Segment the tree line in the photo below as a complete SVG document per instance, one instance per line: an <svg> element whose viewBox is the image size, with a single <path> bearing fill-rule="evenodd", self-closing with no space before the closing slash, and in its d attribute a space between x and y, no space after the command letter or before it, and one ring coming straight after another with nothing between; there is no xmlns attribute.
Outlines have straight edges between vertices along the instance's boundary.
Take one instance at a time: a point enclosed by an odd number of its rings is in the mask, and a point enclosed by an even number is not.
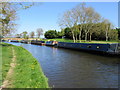
<svg viewBox="0 0 120 90"><path fill-rule="evenodd" d="M106 40L106 33L104 27L102 27L102 23L97 23L94 27L94 24L92 28L94 30L91 32L88 32L87 39L87 40L91 41L92 40ZM108 32L108 36L107 40L116 40L120 39L120 32L119 34L120 31L117 29L110 29ZM67 28L64 29L64 36L69 39L72 39L72 34L71 29L67 27ZM81 39L81 40L85 40L85 32L84 27L81 31L81 36L82 34ZM75 33L76 37L76 40L79 40L79 35L80 37L79 33L79 29L78 32ZM80 25L79 26L80 28ZM91 34L92 33L92 36Z"/></svg>
<svg viewBox="0 0 120 90"><path fill-rule="evenodd" d="M35 33L35 31L31 31L29 34L27 31L21 32L23 33L17 34L14 36L17 38L26 38L24 39L33 38L40 38L41 35L43 35L43 29L42 28L38 28Z"/></svg>
<svg viewBox="0 0 120 90"><path fill-rule="evenodd" d="M60 30L62 31L50 30L46 31L44 35L46 37L44 38L51 39L60 38L73 39L71 30L68 26L67 28ZM99 23L95 26L97 26L97 29L94 29L94 32L92 32L91 40L106 40L105 32L103 28L101 27L101 23ZM120 41L120 29L118 28L114 29L111 29L108 34L108 40L118 40L119 39ZM82 35L81 40L84 40L85 38L85 33L83 29L81 32ZM79 32L80 31L76 32L76 38L77 36L76 41L79 41ZM87 40L90 40L90 36L89 35L90 35L88 32L88 37Z"/></svg>
<svg viewBox="0 0 120 90"><path fill-rule="evenodd" d="M59 24L61 27L62 28L66 28L68 29L69 27L70 38L72 35L72 39L73 39L75 43L78 39L81 43L81 41L83 38L86 42L89 39L90 42L91 40L96 38L96 39L100 40L100 39L104 40L105 39L107 41L113 39L115 39L116 40L118 35L116 31L116 30L113 29L113 27L112 23L108 20L102 17L101 16L99 13L94 10L94 8L86 6L86 5L87 4L84 3L80 4L70 10L67 11L63 13L63 15L59 20ZM97 37L94 36L96 35Z"/></svg>

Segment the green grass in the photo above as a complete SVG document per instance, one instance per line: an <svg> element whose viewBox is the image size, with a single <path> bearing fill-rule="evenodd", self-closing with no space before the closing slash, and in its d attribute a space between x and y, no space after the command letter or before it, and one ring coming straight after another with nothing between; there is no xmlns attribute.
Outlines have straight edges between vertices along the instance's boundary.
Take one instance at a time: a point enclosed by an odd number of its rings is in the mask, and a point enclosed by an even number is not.
<svg viewBox="0 0 120 90"><path fill-rule="evenodd" d="M2 77L1 80L2 78L0 85L1 85L6 76L7 73L10 67L10 65L12 57L12 50L11 45L7 44L0 44L0 47L2 47L1 50L2 51L2 55L0 55L1 58L2 56L2 62L1 60L2 66L2 75L1 73Z"/></svg>
<svg viewBox="0 0 120 90"><path fill-rule="evenodd" d="M97 41L93 40L91 41L87 41L85 42L85 40L81 40L81 42L80 42L78 39L76 43L99 43L105 44L110 43L120 43L120 41ZM49 41L47 40L55 41L53 40L60 42L73 42L73 40L65 39L46 39L42 41Z"/></svg>
<svg viewBox="0 0 120 90"><path fill-rule="evenodd" d="M42 71L42 70L39 63L38 62L32 55L32 54L25 49L21 47L17 46L12 46L14 45L10 46L2 46L3 50L3 57L2 55L3 59L2 58L3 62L3 74L5 78L7 71L8 73L9 68L6 67L6 64L8 67L12 58L11 47L14 47L16 58L16 65L14 69L14 72L11 79L12 79L11 82L12 80L12 85L9 87L16 88L49 88L48 83L48 79L47 79Z"/></svg>
<svg viewBox="0 0 120 90"><path fill-rule="evenodd" d="M57 39L45 39L41 41L48 41L49 40L53 41L66 42L73 42L73 40L67 39L59 39L55 38Z"/></svg>

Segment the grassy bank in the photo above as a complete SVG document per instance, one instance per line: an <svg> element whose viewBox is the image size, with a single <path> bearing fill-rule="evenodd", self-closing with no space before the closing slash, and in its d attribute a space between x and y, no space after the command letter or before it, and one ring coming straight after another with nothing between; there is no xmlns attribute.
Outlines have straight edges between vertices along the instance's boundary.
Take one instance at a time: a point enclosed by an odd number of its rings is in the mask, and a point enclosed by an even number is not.
<svg viewBox="0 0 120 90"><path fill-rule="evenodd" d="M5 78L8 71L10 67L11 60L13 56L12 55L12 49L10 44L0 44L0 47L3 47L1 48L0 49L3 49L1 50L0 51L2 51L2 53L0 57L2 57L2 62L1 60L2 66L2 72L1 76L2 74L2 79L0 85L1 85Z"/></svg>
<svg viewBox="0 0 120 90"><path fill-rule="evenodd" d="M81 40L81 42L78 40L75 42L79 43L104 43L102 44L111 43L116 43L120 42L120 41L97 41L93 40L91 41L87 41L85 42L85 40ZM42 41L49 41L47 40L55 41L53 40L60 42L73 42L73 40L65 39L46 39Z"/></svg>
<svg viewBox="0 0 120 90"><path fill-rule="evenodd" d="M10 67L11 57L12 59L11 50L12 52L11 48L13 47L15 51L16 61L16 65L14 69L14 73L13 73L11 78L12 84L12 85L8 87L17 88L46 88L50 87L48 85L48 80L43 73L41 68L37 60L33 57L31 53L30 53L25 49L21 47L17 46L10 45L5 44L1 45L2 47L2 51L3 55L2 53L3 60L2 58L3 63L2 65L3 69L2 67L3 81L5 76L6 78L6 73L7 73ZM6 66L7 64L7 68ZM5 46L6 45L8 46Z"/></svg>

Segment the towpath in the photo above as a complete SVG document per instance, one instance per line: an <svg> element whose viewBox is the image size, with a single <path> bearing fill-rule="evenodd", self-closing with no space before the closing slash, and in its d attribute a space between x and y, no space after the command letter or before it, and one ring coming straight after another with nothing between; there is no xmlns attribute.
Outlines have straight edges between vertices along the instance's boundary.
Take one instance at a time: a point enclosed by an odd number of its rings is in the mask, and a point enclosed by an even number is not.
<svg viewBox="0 0 120 90"><path fill-rule="evenodd" d="M6 76L5 80L4 80L2 85L0 89L1 90L3 88L11 88L12 83L12 79L11 79L14 72L14 69L16 65L16 57L14 47L12 47L12 53L13 57L11 63L10 64L10 68Z"/></svg>

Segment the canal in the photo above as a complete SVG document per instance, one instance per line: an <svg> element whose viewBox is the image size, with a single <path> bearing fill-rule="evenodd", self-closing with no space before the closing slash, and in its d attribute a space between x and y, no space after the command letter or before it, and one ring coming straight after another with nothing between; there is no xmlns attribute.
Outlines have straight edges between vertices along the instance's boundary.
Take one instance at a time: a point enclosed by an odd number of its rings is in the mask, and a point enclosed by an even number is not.
<svg viewBox="0 0 120 90"><path fill-rule="evenodd" d="M44 73L49 80L49 83L50 87L59 88L118 88L118 68L119 58L117 57L111 57L98 55L85 52L83 52L72 50L60 48L56 48L52 47L35 45L28 44L14 43L10 43L12 44L24 47L26 49L30 52L31 52L34 57L40 62L42 69Z"/></svg>

